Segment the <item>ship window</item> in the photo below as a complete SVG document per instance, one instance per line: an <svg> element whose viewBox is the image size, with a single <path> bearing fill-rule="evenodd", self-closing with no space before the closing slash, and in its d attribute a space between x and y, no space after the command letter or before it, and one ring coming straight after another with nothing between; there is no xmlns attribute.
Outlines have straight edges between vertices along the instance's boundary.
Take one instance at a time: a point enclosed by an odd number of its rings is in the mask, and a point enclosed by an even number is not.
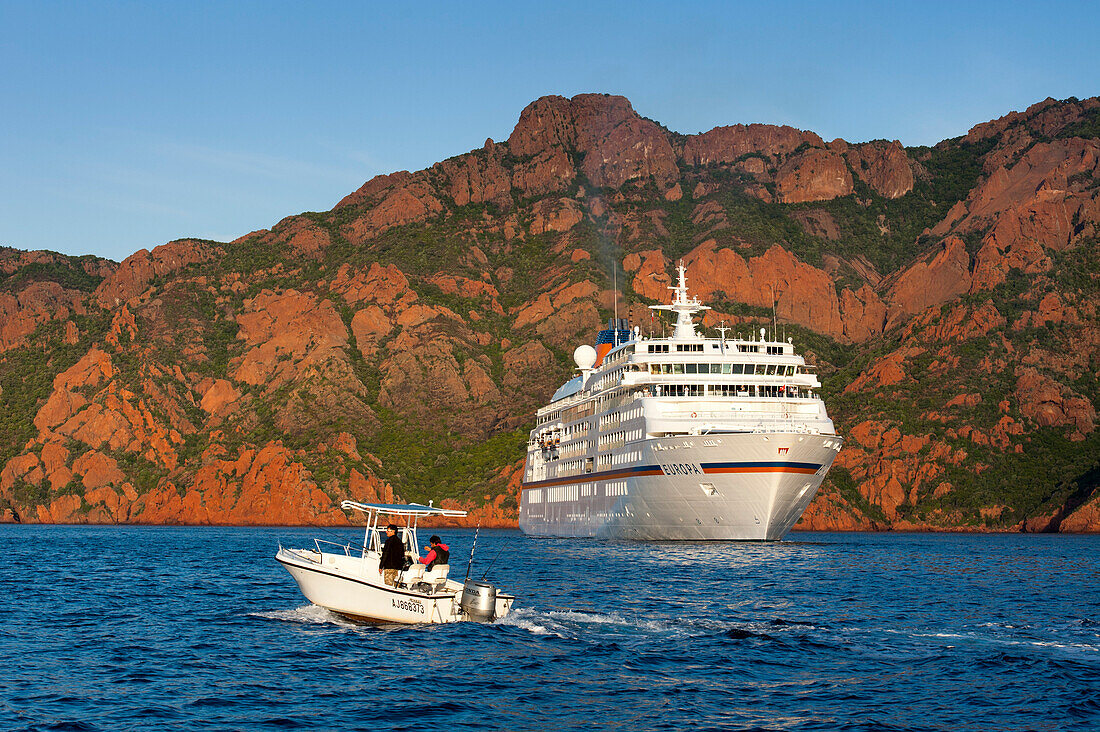
<svg viewBox="0 0 1100 732"><path fill-rule="evenodd" d="M693 363L685 364L685 374L697 374L697 365Z"/></svg>

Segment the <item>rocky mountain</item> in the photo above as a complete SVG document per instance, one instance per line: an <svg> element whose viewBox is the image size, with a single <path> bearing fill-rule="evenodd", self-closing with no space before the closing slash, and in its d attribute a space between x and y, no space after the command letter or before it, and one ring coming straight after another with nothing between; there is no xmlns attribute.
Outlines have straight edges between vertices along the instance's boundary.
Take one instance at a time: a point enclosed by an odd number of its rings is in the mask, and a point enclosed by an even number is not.
<svg viewBox="0 0 1100 732"><path fill-rule="evenodd" d="M535 410L570 373L572 347L588 341L616 305L646 332L665 327L645 306L665 298L674 261L684 259L693 291L716 308L705 322L747 330L776 320L823 374L826 400L847 444L800 528L1091 531L1100 529L1100 439L1096 431L1100 214L1100 99L1047 100L929 148L884 141L850 143L787 127L751 123L683 136L637 114L623 97L589 94L539 99L524 109L510 137L418 171L377 176L327 211L298 214L229 243L184 239L139 252L121 262L0 249L0 511L8 522L343 523L339 499L439 499L474 509L471 522L514 523L525 438Z"/></svg>

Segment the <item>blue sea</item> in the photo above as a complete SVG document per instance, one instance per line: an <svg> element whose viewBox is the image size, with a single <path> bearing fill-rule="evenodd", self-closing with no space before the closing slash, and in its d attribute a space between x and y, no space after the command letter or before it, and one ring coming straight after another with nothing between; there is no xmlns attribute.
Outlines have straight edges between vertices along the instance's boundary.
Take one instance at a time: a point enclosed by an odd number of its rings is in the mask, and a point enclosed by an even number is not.
<svg viewBox="0 0 1100 732"><path fill-rule="evenodd" d="M796 533L783 543L632 543L527 538L514 531L480 531L471 573L518 595L514 613L492 624L374 627L351 624L305 602L291 578L273 559L278 544L306 546L319 531L306 529L2 526L0 538L0 728L30 730L435 730L480 729L533 730L1100 730L1100 537ZM452 573L464 575L474 531L442 530L452 549Z"/></svg>

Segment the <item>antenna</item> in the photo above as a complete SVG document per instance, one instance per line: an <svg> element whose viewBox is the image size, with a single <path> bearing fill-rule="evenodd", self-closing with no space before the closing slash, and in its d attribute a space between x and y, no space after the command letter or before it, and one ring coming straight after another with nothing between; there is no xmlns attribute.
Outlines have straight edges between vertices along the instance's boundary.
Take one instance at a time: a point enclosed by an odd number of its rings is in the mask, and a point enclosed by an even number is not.
<svg viewBox="0 0 1100 732"><path fill-rule="evenodd" d="M773 326L772 337L774 340L777 329L776 304L776 299L775 295L774 286L772 288L772 299L773 321Z"/></svg>
<svg viewBox="0 0 1100 732"><path fill-rule="evenodd" d="M721 326L716 326L715 329L719 331L720 335L720 349L723 354L726 350L726 332L731 329L725 326L725 319L721 319Z"/></svg>
<svg viewBox="0 0 1100 732"><path fill-rule="evenodd" d="M615 321L615 330L614 341L617 346L618 327L617 304L618 295L617 286L617 267L615 261L612 261L613 281L613 288L614 292L613 297L613 310Z"/></svg>

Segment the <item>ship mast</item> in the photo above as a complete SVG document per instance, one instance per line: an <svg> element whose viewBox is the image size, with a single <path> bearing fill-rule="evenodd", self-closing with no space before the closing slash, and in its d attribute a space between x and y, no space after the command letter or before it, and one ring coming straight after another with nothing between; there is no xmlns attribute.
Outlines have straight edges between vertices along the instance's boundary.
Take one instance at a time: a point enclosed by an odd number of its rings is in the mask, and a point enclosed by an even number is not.
<svg viewBox="0 0 1100 732"><path fill-rule="evenodd" d="M708 306L703 305L696 299L689 299L687 295L686 273L682 259L678 263L678 285L668 287L674 294L672 303L668 305L650 305L650 309L671 311L677 313L677 319L671 340L685 340L698 337L692 315L695 313L710 309Z"/></svg>

